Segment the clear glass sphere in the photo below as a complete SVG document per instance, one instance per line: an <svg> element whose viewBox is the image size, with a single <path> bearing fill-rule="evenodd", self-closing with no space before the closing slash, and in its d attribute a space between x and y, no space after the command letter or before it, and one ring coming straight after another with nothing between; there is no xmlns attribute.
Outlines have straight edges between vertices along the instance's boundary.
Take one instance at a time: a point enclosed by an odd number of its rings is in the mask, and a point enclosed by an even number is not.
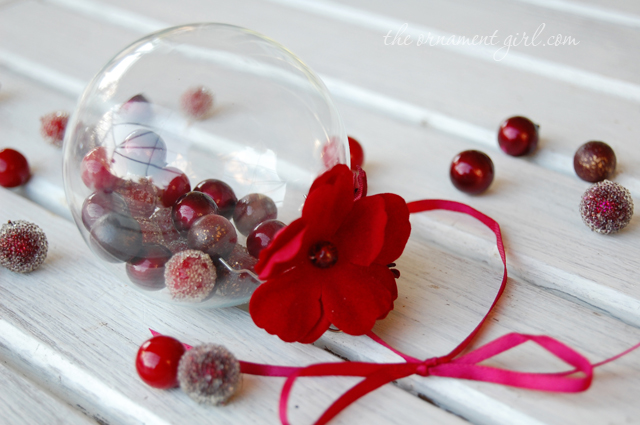
<svg viewBox="0 0 640 425"><path fill-rule="evenodd" d="M254 31L224 24L196 24L172 28L149 35L129 46L108 63L87 86L70 121L64 143L64 177L67 200L78 227L89 247L115 275L149 296L169 302L198 307L223 307L246 303L259 283L252 275L238 269L251 270L256 260L245 251L246 237L256 224L275 217L286 224L298 218L310 185L317 176L335 164L349 162L348 144L341 120L327 89L317 75L287 49ZM217 213L227 219L198 220L204 216ZM207 196L186 194L198 187ZM178 254L189 248L200 252ZM198 185L209 178L216 182ZM217 270L213 277L210 264ZM239 202L235 208L233 194Z"/></svg>

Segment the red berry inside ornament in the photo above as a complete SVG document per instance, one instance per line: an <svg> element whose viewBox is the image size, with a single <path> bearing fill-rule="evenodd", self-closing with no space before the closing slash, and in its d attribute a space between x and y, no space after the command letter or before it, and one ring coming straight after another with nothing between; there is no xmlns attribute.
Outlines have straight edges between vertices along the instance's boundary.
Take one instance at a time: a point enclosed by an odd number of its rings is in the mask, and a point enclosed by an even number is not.
<svg viewBox="0 0 640 425"><path fill-rule="evenodd" d="M455 187L459 190L469 194L479 194L485 191L492 183L494 176L494 168L492 160L485 153L475 150L469 150L459 153L453 160L450 169L450 178Z"/></svg>
<svg viewBox="0 0 640 425"><path fill-rule="evenodd" d="M97 147L89 152L83 159L81 165L81 177L85 185L90 189L94 191L102 191L109 192L113 190L119 179L111 173L110 166L110 159L105 147Z"/></svg>
<svg viewBox="0 0 640 425"><path fill-rule="evenodd" d="M612 177L615 172L617 162L615 154L612 148L606 143L599 141L591 141L582 145L576 152L574 156L574 169L577 175L583 180L590 182L598 182Z"/></svg>
<svg viewBox="0 0 640 425"><path fill-rule="evenodd" d="M182 343L173 337L163 336L156 336L145 342L139 348L136 358L136 369L141 379L147 384L153 387L161 389L169 389L179 386L177 375L179 363L186 350Z"/></svg>
<svg viewBox="0 0 640 425"><path fill-rule="evenodd" d="M254 193L246 196L239 200L235 207L233 219L238 231L245 236L249 235L257 225L265 221L277 218L277 208L272 199L265 195Z"/></svg>
<svg viewBox="0 0 640 425"><path fill-rule="evenodd" d="M0 150L0 186L7 188L10 188L20 186L26 183L31 176L28 163L25 157L20 152L8 148Z"/></svg>
<svg viewBox="0 0 640 425"><path fill-rule="evenodd" d="M537 148L539 137L538 131L539 127L526 117L516 116L507 119L501 125L498 132L498 141L502 150L509 155L514 156L522 156L533 152Z"/></svg>
<svg viewBox="0 0 640 425"><path fill-rule="evenodd" d="M187 239L189 248L203 251L215 259L219 257L225 258L231 253L237 242L237 234L235 229L231 222L221 215L212 214L208 214L195 221L189 230Z"/></svg>
<svg viewBox="0 0 640 425"><path fill-rule="evenodd" d="M201 251L189 249L178 253L172 256L170 260L165 264L165 283L167 288L173 299L181 301L194 302L202 301L208 297L215 288L217 275L215 267L209 255Z"/></svg>
<svg viewBox="0 0 640 425"><path fill-rule="evenodd" d="M159 192L157 187L147 178L139 178L139 181L129 180L120 180L115 190L124 197L132 216L137 219L142 218L149 218L155 212L159 198Z"/></svg>
<svg viewBox="0 0 640 425"><path fill-rule="evenodd" d="M91 241L98 255L110 262L124 262L133 259L138 253L142 247L143 238L139 223L131 217L112 212L105 215L95 222L91 230Z"/></svg>
<svg viewBox="0 0 640 425"><path fill-rule="evenodd" d="M158 245L144 245L135 258L129 261L126 266L126 272L131 281L141 288L148 290L157 290L162 289L165 285L164 277L165 265L172 255L171 251L166 247Z"/></svg>
<svg viewBox="0 0 640 425"><path fill-rule="evenodd" d="M237 201L237 198L232 188L226 183L222 181L214 179L207 179L198 184L194 189L194 191L202 192L210 196L215 202L219 209L219 214L230 220L232 218Z"/></svg>
<svg viewBox="0 0 640 425"><path fill-rule="evenodd" d="M167 167L154 171L151 175L151 181L158 187L161 202L164 207L172 207L180 197L191 191L191 187L187 175L180 170L174 167Z"/></svg>
<svg viewBox="0 0 640 425"><path fill-rule="evenodd" d="M183 111L192 118L197 119L201 119L207 116L213 107L213 96L209 90L203 86L198 86L188 90L182 95L181 104Z"/></svg>
<svg viewBox="0 0 640 425"><path fill-rule="evenodd" d="M113 192L109 193L101 192L95 192L86 198L82 206L82 210L81 214L83 223L85 225L86 229L90 231L96 221L109 212L114 212L129 216L129 210L125 199L117 193Z"/></svg>
<svg viewBox="0 0 640 425"><path fill-rule="evenodd" d="M355 139L349 136L348 138L350 154L350 161L352 169L356 169L357 166L362 167L364 163L364 152L362 147L360 143Z"/></svg>
<svg viewBox="0 0 640 425"><path fill-rule="evenodd" d="M607 234L618 232L628 225L632 217L634 208L633 201L629 191L618 183L605 180L594 185L587 190L582 196L580 207L580 211L583 222L592 230L598 233Z"/></svg>
<svg viewBox="0 0 640 425"><path fill-rule="evenodd" d="M246 243L247 249L250 255L258 259L260 252L270 244L278 231L286 226L283 222L276 220L267 220L255 227L255 228L247 238Z"/></svg>
<svg viewBox="0 0 640 425"><path fill-rule="evenodd" d="M212 198L208 195L201 192L192 191L184 195L176 201L172 209L172 216L175 227L179 232L187 233L195 221L201 217L210 214L218 214L218 207Z"/></svg>
<svg viewBox="0 0 640 425"><path fill-rule="evenodd" d="M41 124L41 133L44 139L55 146L60 147L62 144L69 117L69 113L62 111L57 111L45 115L40 118Z"/></svg>
<svg viewBox="0 0 640 425"><path fill-rule="evenodd" d="M32 223L20 220L16 220L3 224L0 230L0 265L14 272L23 273L31 272L40 266L46 258L48 250L48 242L46 236L40 227Z"/></svg>

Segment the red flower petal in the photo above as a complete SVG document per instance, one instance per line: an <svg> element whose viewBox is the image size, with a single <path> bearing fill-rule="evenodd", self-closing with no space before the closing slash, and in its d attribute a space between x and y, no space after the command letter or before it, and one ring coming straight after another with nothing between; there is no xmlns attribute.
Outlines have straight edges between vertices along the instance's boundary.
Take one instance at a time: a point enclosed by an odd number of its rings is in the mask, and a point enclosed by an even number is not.
<svg viewBox="0 0 640 425"><path fill-rule="evenodd" d="M265 280L284 272L292 267L299 262L302 254L301 247L305 232L305 223L304 219L298 219L278 232L269 245L260 254L258 263L254 267L261 280Z"/></svg>
<svg viewBox="0 0 640 425"><path fill-rule="evenodd" d="M309 195L318 188L327 185L334 185L337 179L348 173L352 173L346 165L342 164L338 164L333 167L316 178L312 184L309 190Z"/></svg>
<svg viewBox="0 0 640 425"><path fill-rule="evenodd" d="M403 252L411 232L411 225L409 219L409 211L404 199L394 194L386 193L377 195L383 198L385 202L385 209L387 216L387 223L385 229L385 237L383 246L378 256L375 260L375 263L386 265L395 261Z"/></svg>
<svg viewBox="0 0 640 425"><path fill-rule="evenodd" d="M323 285L322 292L322 300L325 313L330 322L346 333L353 335L362 335L371 330L378 318L385 317L388 312L393 309L393 302L397 294L389 291L390 286L395 288L395 280L393 274L387 267L375 264L367 267L358 266L346 263L340 267L332 268L333 279L326 279L330 284Z"/></svg>
<svg viewBox="0 0 640 425"><path fill-rule="evenodd" d="M252 319L257 326L264 329L271 334L276 335L286 342L296 342L300 341L311 342L319 337L328 327L328 321L323 320L323 310L321 301L322 289L322 280L318 273L310 272L309 267L297 267L271 280L265 282L256 289L251 298L249 308ZM327 326L322 330L323 325ZM311 340L311 336L316 338Z"/></svg>
<svg viewBox="0 0 640 425"><path fill-rule="evenodd" d="M315 242L322 239L326 240L333 236L351 210L353 203L353 180L351 171L345 166L343 172L339 172L342 168L338 166L319 177L317 181L324 178L325 184L320 185L314 184L303 207L302 216L309 225L307 232L306 239ZM332 172L337 168L338 172ZM329 174L328 178L324 176Z"/></svg>
<svg viewBox="0 0 640 425"><path fill-rule="evenodd" d="M334 237L340 260L346 260L357 265L368 266L377 258L383 247L385 240L385 228L387 221L384 198L378 196L364 197L356 202Z"/></svg>

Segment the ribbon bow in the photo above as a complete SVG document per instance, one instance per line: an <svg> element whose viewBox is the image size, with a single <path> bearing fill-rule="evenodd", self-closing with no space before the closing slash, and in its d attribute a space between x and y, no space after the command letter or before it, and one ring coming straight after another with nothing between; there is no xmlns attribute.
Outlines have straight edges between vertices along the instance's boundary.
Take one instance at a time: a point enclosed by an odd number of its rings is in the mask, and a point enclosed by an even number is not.
<svg viewBox="0 0 640 425"><path fill-rule="evenodd" d="M412 375L445 377L481 381L534 390L572 393L587 390L592 382L594 368L614 360L640 347L640 343L613 357L594 364L573 349L551 337L513 333L507 334L464 355L460 355L476 336L482 327L504 291L507 280L506 257L499 224L493 219L465 204L444 200L421 200L407 204L411 213L440 209L467 214L477 219L494 232L497 246L504 267L502 282L493 302L485 315L471 333L447 355L422 360L407 355L391 347L372 331L366 335L404 359L402 363L383 363L355 362L323 363L302 367L276 366L240 361L242 373L264 376L287 377L281 393L279 408L280 419L283 425L290 425L287 415L288 402L295 381L301 377L338 376L360 377L364 378L335 401L314 424L321 425L325 424L356 400L386 384ZM574 368L567 371L556 373L527 373L480 365L484 361L529 341L533 342Z"/></svg>

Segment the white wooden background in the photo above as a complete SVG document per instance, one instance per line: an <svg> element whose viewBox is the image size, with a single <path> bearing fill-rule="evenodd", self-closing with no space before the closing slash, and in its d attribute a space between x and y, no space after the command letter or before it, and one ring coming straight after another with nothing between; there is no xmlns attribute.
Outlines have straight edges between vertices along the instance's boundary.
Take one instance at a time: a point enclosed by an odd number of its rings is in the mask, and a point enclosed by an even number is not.
<svg viewBox="0 0 640 425"><path fill-rule="evenodd" d="M22 276L0 269L0 424L84 424L277 423L277 399L283 379L245 376L242 391L224 408L201 407L177 390L153 390L138 379L133 362L139 344L149 337L148 326L192 344L211 341L225 345L242 360L290 365L347 359L374 361L399 361L367 339L327 333L313 346L284 343L254 326L244 308L198 311L163 305L142 297L107 273L88 251L66 209L61 176L61 152L40 140L39 116L58 109L70 110L85 84L115 53L142 35L170 25L205 21L229 23L254 29L284 44L320 74L336 99L349 134L359 138L365 147L370 193L393 191L409 200L438 197L466 202L497 219L503 227L511 276L507 291L475 346L512 331L550 335L572 345L595 363L640 341L640 286L636 285L640 258L640 220L636 217L625 231L611 237L594 234L581 223L577 205L588 184L574 176L571 157L579 145L589 140L605 140L615 149L620 163L615 180L628 187L640 203L640 150L638 146L640 99L640 3L632 0L406 0L397 2L356 0L333 2L318 0L139 0L0 0L0 147L17 148L28 157L35 175L25 188L0 191L0 220L27 219L43 227L50 241L49 258L37 272ZM424 358L444 354L467 335L488 308L502 273L492 234L472 219L450 213L435 212L412 218L413 235L398 265L402 273L395 310L374 329L389 342L412 355ZM412 377L387 386L357 402L333 422L337 424L577 424L640 424L640 352L598 369L592 389L582 394L561 395L451 379ZM543 41L556 34L573 36L578 46L514 46L503 61L492 59L496 47L385 46L383 36L405 23L408 35L428 34L491 35L497 30L500 44L509 35L532 33L544 22ZM497 178L486 194L472 198L453 189L447 173L454 154L474 147L492 156ZM512 158L501 153L494 139L497 126L505 118L520 113L541 124L541 148L530 158ZM290 412L294 424L308 424L354 379L320 378L297 384ZM491 362L530 371L559 370L563 366L528 345Z"/></svg>

